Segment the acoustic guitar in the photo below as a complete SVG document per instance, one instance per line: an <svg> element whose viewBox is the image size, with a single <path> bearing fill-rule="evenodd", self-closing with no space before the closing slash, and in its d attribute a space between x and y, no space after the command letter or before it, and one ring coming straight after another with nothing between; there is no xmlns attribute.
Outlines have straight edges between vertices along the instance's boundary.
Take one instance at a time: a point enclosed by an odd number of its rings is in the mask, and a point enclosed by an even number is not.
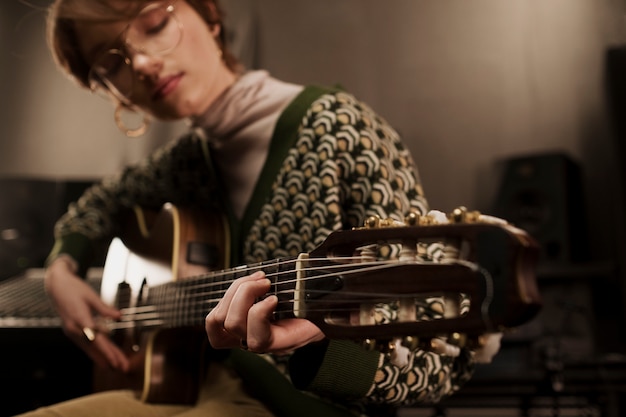
<svg viewBox="0 0 626 417"><path fill-rule="evenodd" d="M280 299L274 319L300 317L315 323L329 338L350 339L368 346L384 346L397 339L411 348L424 348L431 339L447 334L460 344L475 340L484 333L511 329L533 319L542 304L534 275L539 246L527 233L503 221L461 208L448 215L450 223L438 224L429 216L408 218L406 223L371 218L360 228L332 232L314 251L289 258L230 268L228 264L230 242L224 219L181 207L166 205L159 213L137 209L124 228L124 234L111 243L103 272L101 295L105 301L121 309L123 316L120 321L106 323L112 338L131 358L131 371L124 374L111 370L97 370L95 377L95 390L131 388L145 401L159 403L195 403L208 344L203 320L235 279L262 269L272 282L270 292ZM453 300L469 299L469 308L429 320L418 320L416 310L419 301L432 296ZM434 263L420 252L436 241L443 250L454 254ZM380 321L375 309L378 304L396 305L397 318Z"/></svg>

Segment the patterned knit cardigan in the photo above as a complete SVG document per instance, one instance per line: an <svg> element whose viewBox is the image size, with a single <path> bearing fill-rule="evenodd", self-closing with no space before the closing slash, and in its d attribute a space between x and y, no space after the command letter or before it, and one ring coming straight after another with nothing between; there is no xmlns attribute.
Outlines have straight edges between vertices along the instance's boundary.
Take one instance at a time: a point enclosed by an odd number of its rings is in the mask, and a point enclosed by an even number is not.
<svg viewBox="0 0 626 417"><path fill-rule="evenodd" d="M411 211L423 214L428 210L416 169L409 152L402 144L397 133L380 117L364 104L345 92L308 86L285 110L277 122L266 162L243 218L239 222L234 218L219 184L219 175L212 169L210 143L200 135L192 133L157 151L142 164L128 168L118 175L92 187L68 211L59 221L55 229L56 243L49 260L63 253L71 256L79 263L81 274L85 272L94 256L117 234L115 215L123 209L137 205L157 209L167 202L179 205L194 205L211 209L219 201L229 220L234 265L292 256L312 250L333 231L360 226L369 215L400 220ZM270 355L265 357L298 388L315 394L315 398L328 398L336 402L367 407L373 404L406 405L416 403L433 403L454 392L470 377L474 366L468 351L455 358L418 350L411 355L409 364L401 368L391 363L389 356L377 351L367 351L355 343L344 341L327 341L321 344L302 348L290 355L275 358ZM298 415L315 414L315 408L305 409L299 392L279 395L272 407L279 414L290 414L289 401L299 410ZM245 369L264 366L250 352L236 351L232 366ZM267 372L256 372L257 376L247 382L256 386L267 386Z"/></svg>

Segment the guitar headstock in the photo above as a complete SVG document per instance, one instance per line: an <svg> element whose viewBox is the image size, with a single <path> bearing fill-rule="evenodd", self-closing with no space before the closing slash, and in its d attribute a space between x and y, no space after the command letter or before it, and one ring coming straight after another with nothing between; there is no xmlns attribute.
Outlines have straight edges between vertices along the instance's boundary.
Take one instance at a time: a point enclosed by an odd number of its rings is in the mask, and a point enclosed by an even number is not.
<svg viewBox="0 0 626 417"><path fill-rule="evenodd" d="M540 309L541 302L534 275L539 246L527 233L499 219L460 207L447 215L438 212L425 216L411 215L403 222L373 218L367 220L365 226L351 230L334 232L315 250L300 258L294 310L296 316L305 318L315 323L331 338L386 341L401 337L409 344L445 335L459 340L474 339L485 333L503 331L520 325L532 319Z"/></svg>

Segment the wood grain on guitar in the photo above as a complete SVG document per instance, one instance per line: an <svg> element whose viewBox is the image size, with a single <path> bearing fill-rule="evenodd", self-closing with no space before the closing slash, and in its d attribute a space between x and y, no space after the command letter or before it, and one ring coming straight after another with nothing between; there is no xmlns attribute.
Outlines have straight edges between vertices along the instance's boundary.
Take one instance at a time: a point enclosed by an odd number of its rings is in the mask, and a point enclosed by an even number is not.
<svg viewBox="0 0 626 417"><path fill-rule="evenodd" d="M404 223L372 218L361 228L334 232L317 248L294 259L281 259L228 269L228 233L222 218L167 205L157 216L138 211L126 228L127 232L111 244L104 269L101 293L104 300L123 310L122 321L108 324L112 337L132 359L132 371L124 375L108 370L97 371L95 389L133 388L145 401L167 403L193 403L196 399L206 344L203 320L235 279L262 269L273 283L270 292L280 298L275 318L298 317L312 321L330 338L352 339L371 347L407 346L412 349L432 346L431 340L444 336L450 342L464 347L478 342L483 333L506 331L534 318L541 305L534 272L539 247L528 234L500 220L461 208L448 215L409 216ZM424 300L441 299L446 310L423 319ZM391 306L392 316L378 314L382 305Z"/></svg>

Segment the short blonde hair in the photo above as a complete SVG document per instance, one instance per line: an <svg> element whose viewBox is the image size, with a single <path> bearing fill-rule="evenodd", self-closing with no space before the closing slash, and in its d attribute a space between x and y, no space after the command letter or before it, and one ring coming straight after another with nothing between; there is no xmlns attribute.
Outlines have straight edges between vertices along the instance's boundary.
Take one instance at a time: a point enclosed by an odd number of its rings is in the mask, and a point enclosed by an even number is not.
<svg viewBox="0 0 626 417"><path fill-rule="evenodd" d="M89 65L80 51L75 28L75 21L102 23L129 20L133 18L145 5L154 0L127 0L115 3L110 0L55 0L48 10L47 27L47 34L48 44L55 63L82 87L90 88L88 79L90 70ZM201 17L210 26L217 25L221 26L218 42L222 50L222 58L229 69L235 72L241 71L241 63L228 51L225 41L225 29L223 23L223 13L216 0L177 0L187 2Z"/></svg>

